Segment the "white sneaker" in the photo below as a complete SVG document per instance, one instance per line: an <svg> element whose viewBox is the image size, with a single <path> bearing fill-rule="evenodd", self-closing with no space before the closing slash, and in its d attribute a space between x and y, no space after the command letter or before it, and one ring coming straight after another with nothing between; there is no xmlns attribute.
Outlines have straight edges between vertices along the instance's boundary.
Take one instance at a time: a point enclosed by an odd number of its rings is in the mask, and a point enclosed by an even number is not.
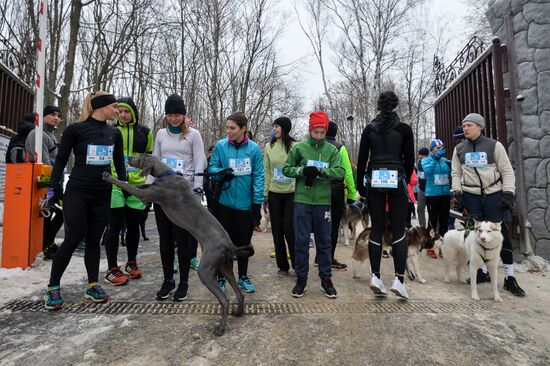
<svg viewBox="0 0 550 366"><path fill-rule="evenodd" d="M409 298L405 285L399 280L397 276L396 276L393 281L392 286L390 290L398 296L406 300Z"/></svg>
<svg viewBox="0 0 550 366"><path fill-rule="evenodd" d="M371 280L370 287L374 294L378 296L386 296L387 292L383 283L381 279L380 279L374 274L371 275Z"/></svg>

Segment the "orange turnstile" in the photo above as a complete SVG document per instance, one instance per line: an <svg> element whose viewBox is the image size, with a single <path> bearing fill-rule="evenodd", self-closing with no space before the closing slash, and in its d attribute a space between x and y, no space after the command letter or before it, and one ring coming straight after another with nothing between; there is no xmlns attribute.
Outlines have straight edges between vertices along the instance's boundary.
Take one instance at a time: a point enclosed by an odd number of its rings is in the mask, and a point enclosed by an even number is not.
<svg viewBox="0 0 550 366"><path fill-rule="evenodd" d="M40 214L39 199L45 196L46 188L40 188L38 182L48 180L51 172L51 167L43 164L23 163L19 164L6 164L6 173L4 211L4 218L1 268L27 268L34 262L36 255L42 251L44 219Z"/></svg>

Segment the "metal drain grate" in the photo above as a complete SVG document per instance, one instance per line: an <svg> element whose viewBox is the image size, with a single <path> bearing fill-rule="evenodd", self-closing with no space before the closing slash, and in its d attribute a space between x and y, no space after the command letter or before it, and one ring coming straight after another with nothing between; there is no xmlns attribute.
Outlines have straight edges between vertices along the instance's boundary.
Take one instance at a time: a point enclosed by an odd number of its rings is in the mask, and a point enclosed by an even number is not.
<svg viewBox="0 0 550 366"><path fill-rule="evenodd" d="M392 303L386 302L340 303L247 303L245 307L245 315L292 314L354 313L378 313L382 314L389 313L451 313L488 312L497 310L491 302L396 302ZM130 302L116 301L111 301L105 304L84 303L66 303L63 308L63 312L82 314L141 314L164 315L184 314L203 315L220 315L221 306L216 303L199 303L195 302L173 303ZM25 312L45 312L43 301L17 300L8 303L0 307L0 311Z"/></svg>

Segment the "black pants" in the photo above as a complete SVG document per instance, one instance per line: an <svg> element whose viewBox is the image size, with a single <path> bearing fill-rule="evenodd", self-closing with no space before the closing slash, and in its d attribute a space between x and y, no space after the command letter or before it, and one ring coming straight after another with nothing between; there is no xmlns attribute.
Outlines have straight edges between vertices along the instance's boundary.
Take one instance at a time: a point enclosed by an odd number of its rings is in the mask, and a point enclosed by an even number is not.
<svg viewBox="0 0 550 366"><path fill-rule="evenodd" d="M334 259L335 257L335 252L338 240L341 219L342 219L344 211L345 199L345 192L342 190L332 190L331 193L331 240L332 254L331 258Z"/></svg>
<svg viewBox="0 0 550 366"><path fill-rule="evenodd" d="M216 217L228 234L234 245L238 247L250 245L250 241L253 233L253 228L251 211L247 210L236 210L228 207L221 204L217 204L215 212L216 212ZM238 257L238 273L239 277L247 276L249 257Z"/></svg>
<svg viewBox="0 0 550 366"><path fill-rule="evenodd" d="M197 242L188 231L173 224L163 211L160 205L154 203L154 210L159 236L159 242L162 266L163 268L164 280L172 280L174 268L174 242L176 243L179 266L180 279L180 283L188 283L188 278L191 258L193 257L193 252L197 250L192 248Z"/></svg>
<svg viewBox="0 0 550 366"><path fill-rule="evenodd" d="M387 224L386 217L386 201L389 201L389 215L393 237L392 250L392 254L394 261L395 274L403 275L405 270L407 253L407 245L405 237L405 225L408 212L408 197L406 191L407 188L401 180L396 189L380 189L369 187L367 195L368 204L372 228L369 238L369 244L368 248L372 273L380 273L380 264L382 252L382 238Z"/></svg>
<svg viewBox="0 0 550 366"><path fill-rule="evenodd" d="M293 220L294 200L294 193L282 193L268 192L270 220L271 218L272 233L275 249L277 266L279 270L288 271L290 268L287 257L287 245L291 261L291 265L294 270L295 266L295 240Z"/></svg>
<svg viewBox="0 0 550 366"><path fill-rule="evenodd" d="M126 225L126 232L125 239L128 256L128 262L137 260L136 259L139 244L140 232L140 221L143 214L143 210L139 210L128 207L123 207L119 208L110 208L109 225L106 236L105 245L109 270L117 266L118 268L117 257L119 246L119 234L125 223Z"/></svg>
<svg viewBox="0 0 550 366"><path fill-rule="evenodd" d="M58 286L62 276L71 259L73 253L80 242L84 239L86 243L84 261L88 276L88 282L93 283L98 281L98 277L100 260L100 241L108 221L110 207L110 190L95 192L80 192L70 188L70 182L64 195L63 208L65 227L65 239L55 254L52 265L49 286Z"/></svg>
<svg viewBox="0 0 550 366"><path fill-rule="evenodd" d="M43 243L43 250L44 250L55 242L55 237L58 232L63 224L64 220L63 219L63 211L55 207L55 206L50 209L51 216L47 218L44 218Z"/></svg>
<svg viewBox="0 0 550 366"><path fill-rule="evenodd" d="M429 218L429 222L432 228L437 231L443 237L448 230L448 222L450 210L450 196L445 195L443 196L426 196L426 204L428 207Z"/></svg>

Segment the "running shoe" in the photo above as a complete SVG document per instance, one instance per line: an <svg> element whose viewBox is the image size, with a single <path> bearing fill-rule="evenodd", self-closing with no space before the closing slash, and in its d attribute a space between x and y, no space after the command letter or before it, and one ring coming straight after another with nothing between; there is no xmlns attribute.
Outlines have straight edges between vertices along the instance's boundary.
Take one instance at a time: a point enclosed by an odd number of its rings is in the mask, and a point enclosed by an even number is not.
<svg viewBox="0 0 550 366"><path fill-rule="evenodd" d="M105 278L105 282L106 282L114 286L121 286L126 285L129 281L129 279L121 272L119 267L114 267L108 271Z"/></svg>
<svg viewBox="0 0 550 366"><path fill-rule="evenodd" d="M396 276L393 281L392 286L390 290L398 296L405 300L407 300L409 297L408 293L407 293L405 285L401 282L397 276Z"/></svg>
<svg viewBox="0 0 550 366"><path fill-rule="evenodd" d="M337 293L336 289L335 289L330 277L326 277L326 278L321 279L321 285L322 289L324 292L326 297L329 298L333 299L337 298Z"/></svg>
<svg viewBox="0 0 550 366"><path fill-rule="evenodd" d="M296 298L299 298L303 297L304 293L307 289L307 278L297 278L296 283L292 291L292 296Z"/></svg>
<svg viewBox="0 0 550 366"><path fill-rule="evenodd" d="M241 287L245 293L252 293L256 291L256 287L251 281L248 276L243 276L239 278L238 283L239 287Z"/></svg>
<svg viewBox="0 0 550 366"><path fill-rule="evenodd" d="M106 303L109 299L109 297L107 293L103 290L101 286L96 283L91 283L93 284L89 284L84 294L84 298L91 300L94 302L99 303Z"/></svg>
<svg viewBox="0 0 550 366"><path fill-rule="evenodd" d="M128 275L130 279L138 279L142 277L142 273L139 269L136 261L128 261L124 269L124 272Z"/></svg>
<svg viewBox="0 0 550 366"><path fill-rule="evenodd" d="M274 251L273 250L270 254L270 258L276 258L276 252Z"/></svg>
<svg viewBox="0 0 550 366"><path fill-rule="evenodd" d="M180 283L178 286L177 290L175 291L173 299L175 300L173 301L182 301L187 297L188 285L187 283Z"/></svg>
<svg viewBox="0 0 550 366"><path fill-rule="evenodd" d="M58 286L52 286L47 288L46 294L44 295L45 307L48 310L57 310L55 311L62 309L63 304L60 292L60 287Z"/></svg>
<svg viewBox="0 0 550 366"><path fill-rule="evenodd" d="M387 292L383 283L381 279L379 278L374 274L371 275L371 280L370 287L374 294L378 296L386 296Z"/></svg>
<svg viewBox="0 0 550 366"><path fill-rule="evenodd" d="M331 266L332 270L337 271L343 271L347 270L347 265L338 261L337 259L333 259Z"/></svg>
<svg viewBox="0 0 550 366"><path fill-rule="evenodd" d="M218 281L218 287L219 287L221 291L225 293L226 289L226 278L224 277L218 277L217 283Z"/></svg>
<svg viewBox="0 0 550 366"><path fill-rule="evenodd" d="M509 276L504 278L504 290L511 292L514 295L520 297L524 297L525 295L525 291L521 288L517 282L517 281L514 276Z"/></svg>
<svg viewBox="0 0 550 366"><path fill-rule="evenodd" d="M199 270L200 263L200 259L197 257L193 257L191 260L190 264L190 268L197 271Z"/></svg>
<svg viewBox="0 0 550 366"><path fill-rule="evenodd" d="M175 282L172 278L171 280L164 280L160 290L157 292L156 296L157 300L164 300L168 298L170 293L175 287Z"/></svg>

